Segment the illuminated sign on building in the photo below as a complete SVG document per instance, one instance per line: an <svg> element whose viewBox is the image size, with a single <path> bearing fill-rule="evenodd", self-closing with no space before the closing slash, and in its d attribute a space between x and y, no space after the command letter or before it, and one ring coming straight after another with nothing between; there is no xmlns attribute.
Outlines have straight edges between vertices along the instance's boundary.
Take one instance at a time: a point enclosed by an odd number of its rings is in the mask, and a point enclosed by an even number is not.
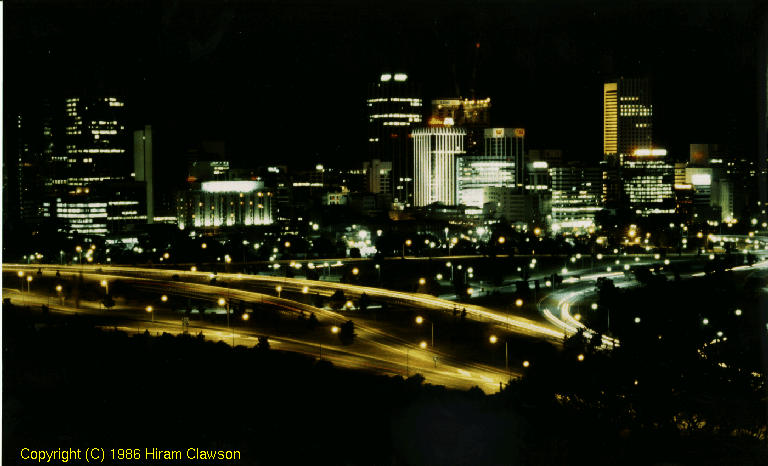
<svg viewBox="0 0 768 466"><path fill-rule="evenodd" d="M240 192L245 193L251 192L256 190L263 186L262 182L253 181L249 181L211 181L202 183L202 191L210 193Z"/></svg>
<svg viewBox="0 0 768 466"><path fill-rule="evenodd" d="M667 156L667 149L638 149L634 151L634 156Z"/></svg>
<svg viewBox="0 0 768 466"><path fill-rule="evenodd" d="M693 174L691 177L691 183L695 186L711 185L711 174Z"/></svg>

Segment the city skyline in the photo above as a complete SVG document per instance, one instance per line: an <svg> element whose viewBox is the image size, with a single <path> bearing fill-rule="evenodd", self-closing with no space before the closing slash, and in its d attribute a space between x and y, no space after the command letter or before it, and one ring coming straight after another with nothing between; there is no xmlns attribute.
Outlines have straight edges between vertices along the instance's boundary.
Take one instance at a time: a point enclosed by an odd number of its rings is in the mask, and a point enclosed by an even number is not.
<svg viewBox="0 0 768 466"><path fill-rule="evenodd" d="M527 127L530 148L563 149L568 159L600 160L602 108L598 99L604 83L619 77L649 77L655 92L654 135L674 159L684 159L689 142L724 143L745 156L755 153L756 78L752 42L757 39L752 17L759 6L753 3L664 6L650 4L570 6L559 4L562 16L533 5L517 4L512 12L491 1L472 8L460 2L439 10L426 2L399 19L397 8L368 8L340 2L321 5L293 4L302 13L292 14L290 8L258 3L231 5L223 9L208 5L174 7L164 4L117 3L97 10L80 3L65 10L42 2L44 9L11 4L7 15L17 20L8 30L8 111L16 111L27 97L78 95L83 89L100 89L131 101L131 130L152 124L161 154L154 162L170 169L200 137L227 141L227 153L236 165L253 165L252 160L287 160L310 167L315 161L353 167L366 145L365 88L383 72L404 72L421 88L425 104L433 99L465 97L492 98L493 127ZM288 152L279 143L295 125L306 126L307 135ZM645 21L642 35L633 34L641 21ZM73 47L87 38L88 48ZM564 28L564 15L569 12L570 23ZM207 14L216 20L202 23Z"/></svg>

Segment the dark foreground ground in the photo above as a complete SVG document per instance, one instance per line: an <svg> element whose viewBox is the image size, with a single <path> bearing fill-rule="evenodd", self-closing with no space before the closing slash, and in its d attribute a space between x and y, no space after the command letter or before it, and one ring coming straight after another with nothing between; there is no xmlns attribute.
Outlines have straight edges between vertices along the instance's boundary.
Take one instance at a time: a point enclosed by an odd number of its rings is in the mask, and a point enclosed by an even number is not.
<svg viewBox="0 0 768 466"><path fill-rule="evenodd" d="M500 394L484 395L478 389L462 392L422 384L418 374L407 380L336 368L327 362L265 348L235 348L190 337L129 335L96 329L87 317L51 315L5 304L3 310L3 464L18 464L22 447L34 450L99 447L106 450L124 448L179 450L195 447L207 450L238 450L242 457L236 464L434 465L587 464L768 464L768 454L757 437L764 433L764 398L748 390L726 401L737 419L715 420L702 408L723 400L697 398L707 390L680 397L685 406L633 391L625 373L616 370L623 356L601 356L574 339L564 350L541 355L524 380L513 383ZM682 411L706 420L708 424L679 429ZM148 464L185 464L143 460L119 463ZM575 352L585 351L589 360L576 364ZM614 371L611 384L602 383Z"/></svg>

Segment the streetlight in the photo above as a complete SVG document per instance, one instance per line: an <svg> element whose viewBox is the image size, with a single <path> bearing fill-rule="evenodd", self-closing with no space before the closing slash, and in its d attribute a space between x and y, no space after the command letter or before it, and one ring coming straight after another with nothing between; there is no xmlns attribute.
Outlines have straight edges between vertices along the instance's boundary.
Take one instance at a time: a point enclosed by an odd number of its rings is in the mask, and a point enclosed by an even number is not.
<svg viewBox="0 0 768 466"><path fill-rule="evenodd" d="M499 244L504 244L506 240L504 236L500 236L497 241L498 241Z"/></svg>
<svg viewBox="0 0 768 466"><path fill-rule="evenodd" d="M303 294L307 294L309 291L309 287L307 286L303 286L302 288L302 292Z"/></svg>
<svg viewBox="0 0 768 466"><path fill-rule="evenodd" d="M419 345L421 349L426 349L427 347L427 345L426 341L421 341Z"/></svg>
<svg viewBox="0 0 768 466"><path fill-rule="evenodd" d="M207 243L203 242L201 245L202 250L203 249L206 249L207 247Z"/></svg>
<svg viewBox="0 0 768 466"><path fill-rule="evenodd" d="M403 242L402 257L405 257L405 248L406 246L409 247L413 244L412 243L411 239L406 239L404 243Z"/></svg>
<svg viewBox="0 0 768 466"><path fill-rule="evenodd" d="M278 294L278 298L280 298L281 297L282 287L283 286L277 285L275 289Z"/></svg>
<svg viewBox="0 0 768 466"><path fill-rule="evenodd" d="M19 276L20 284L20 292L23 292L23 282L24 272L22 271L18 271L17 274L18 278Z"/></svg>
<svg viewBox="0 0 768 466"><path fill-rule="evenodd" d="M580 354L577 356L577 360L580 362L584 361L584 354Z"/></svg>
<svg viewBox="0 0 768 466"><path fill-rule="evenodd" d="M154 322L154 317L153 306L149 305L145 307L146 312L147 312L151 314L151 321Z"/></svg>
<svg viewBox="0 0 768 466"><path fill-rule="evenodd" d="M243 313L242 316L242 320L244 321L248 321L249 319L249 314L245 313Z"/></svg>
<svg viewBox="0 0 768 466"><path fill-rule="evenodd" d="M352 269L352 274L356 276L359 274L359 269L356 267Z"/></svg>
<svg viewBox="0 0 768 466"><path fill-rule="evenodd" d="M101 280L100 285L105 288L105 294L107 295L109 294L109 290L108 286L109 284L107 280Z"/></svg>
<svg viewBox="0 0 768 466"><path fill-rule="evenodd" d="M33 279L34 278L30 275L28 275L26 281L27 279L28 287L28 293L31 293L31 282Z"/></svg>
<svg viewBox="0 0 768 466"><path fill-rule="evenodd" d="M82 269L82 248L79 244L75 249L76 251L79 255L79 262Z"/></svg>
<svg viewBox="0 0 768 466"><path fill-rule="evenodd" d="M419 285L425 285L426 283L426 279L424 277L420 277L422 278L419 278Z"/></svg>
<svg viewBox="0 0 768 466"><path fill-rule="evenodd" d="M60 300L60 304L63 304L63 299L62 292L63 288L62 285L58 284L60 285L56 285L55 289Z"/></svg>
<svg viewBox="0 0 768 466"><path fill-rule="evenodd" d="M336 334L338 334L340 330L340 328L339 327L334 325L334 326L331 327L331 333Z"/></svg>
<svg viewBox="0 0 768 466"><path fill-rule="evenodd" d="M524 360L522 364L524 368L528 368L530 366L530 362L528 360Z"/></svg>
<svg viewBox="0 0 768 466"><path fill-rule="evenodd" d="M223 298L219 298L217 302L219 306L225 306L226 303L227 328L230 328L230 324L229 319L230 310L229 303Z"/></svg>
<svg viewBox="0 0 768 466"><path fill-rule="evenodd" d="M740 309L736 309L734 312L735 315L737 316L741 316L742 314L742 310Z"/></svg>
<svg viewBox="0 0 768 466"><path fill-rule="evenodd" d="M505 369L508 373L509 372L508 361L508 343L506 339L504 340L505 346ZM489 339L489 340L491 344L496 344L498 341L498 337L495 335L491 335Z"/></svg>
<svg viewBox="0 0 768 466"><path fill-rule="evenodd" d="M430 320L431 330L431 345L433 348L435 344L434 341L434 322ZM417 324L421 325L424 321L424 318L421 316L417 316L415 320Z"/></svg>
<svg viewBox="0 0 768 466"><path fill-rule="evenodd" d="M519 298L517 300L516 298L515 305L518 307L522 307L523 305L523 300Z"/></svg>
<svg viewBox="0 0 768 466"><path fill-rule="evenodd" d="M168 298L168 296L164 294L164 295L161 296L161 301L163 302L167 302Z"/></svg>

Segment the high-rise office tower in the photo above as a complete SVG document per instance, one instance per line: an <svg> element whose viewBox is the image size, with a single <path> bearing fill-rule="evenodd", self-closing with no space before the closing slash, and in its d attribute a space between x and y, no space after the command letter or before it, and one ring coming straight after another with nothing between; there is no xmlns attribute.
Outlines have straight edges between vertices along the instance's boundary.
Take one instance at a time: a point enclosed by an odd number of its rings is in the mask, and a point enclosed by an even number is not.
<svg viewBox="0 0 768 466"><path fill-rule="evenodd" d="M631 211L639 215L646 216L652 214L671 214L675 212L675 194L673 190L675 176L674 166L667 162L666 157L667 153L666 149L636 149L632 155L626 155L620 168L625 199Z"/></svg>
<svg viewBox="0 0 768 466"><path fill-rule="evenodd" d="M488 187L501 187L516 188L513 192L522 191L525 183L523 171L523 161L525 146L525 130L521 128L489 128L484 130L483 155L466 155L458 160L458 176L459 202L464 205L482 208L484 203L488 202Z"/></svg>
<svg viewBox="0 0 768 466"><path fill-rule="evenodd" d="M154 223L154 197L153 174L153 150L152 127L148 125L141 130L134 131L134 139L133 143L134 153L134 177L135 181L144 183L145 187L145 197L146 205L145 209L146 213L147 223Z"/></svg>
<svg viewBox="0 0 768 466"><path fill-rule="evenodd" d="M603 103L603 138L604 142L603 181L603 200L607 208L627 207L636 213L647 215L651 213L670 213L668 204L673 200L672 189L674 178L674 171L672 166L665 162L666 151L653 146L652 128L653 108L649 82L646 78L634 79L621 78L604 84Z"/></svg>
<svg viewBox="0 0 768 466"><path fill-rule="evenodd" d="M595 213L601 209L602 183L602 170L597 167L588 167L575 165L550 168L552 201L552 227L554 231L565 230L585 230L594 226Z"/></svg>
<svg viewBox="0 0 768 466"><path fill-rule="evenodd" d="M652 130L653 107L651 101L650 85L647 79L629 79L621 78L614 82L605 83L603 101L604 106L603 117L604 157L617 156L621 164L623 157L633 155L636 149L648 149L653 147Z"/></svg>
<svg viewBox="0 0 768 466"><path fill-rule="evenodd" d="M432 109L429 124L436 125L457 126L467 130L466 143L467 156L475 156L483 153L482 143L485 129L490 128L490 117L491 99L470 99L454 98L452 99L444 99L432 100Z"/></svg>
<svg viewBox="0 0 768 466"><path fill-rule="evenodd" d="M50 200L54 187L53 181L55 170L61 162L55 155L54 132L54 121L49 102L45 100L37 103L31 103L25 111L16 116L17 129L17 173L18 219L30 225L37 225L50 219Z"/></svg>
<svg viewBox="0 0 768 466"><path fill-rule="evenodd" d="M423 110L419 87L413 83L405 73L383 73L378 81L369 85L366 104L368 119L368 160L379 160L392 163L391 184L394 204L404 207L412 204L412 188L413 178L412 145L408 139L412 127L421 124Z"/></svg>
<svg viewBox="0 0 768 466"><path fill-rule="evenodd" d="M457 205L457 159L465 154L465 140L466 132L463 128L445 127L414 128L412 134L414 153L414 206L424 206L437 202L449 205Z"/></svg>
<svg viewBox="0 0 768 466"><path fill-rule="evenodd" d="M122 230L126 225L147 218L137 199L142 195L132 177L133 161L130 153L131 139L127 130L124 102L116 97L92 96L66 98L63 134L63 148L66 159L63 177L58 174L53 183L65 183L61 195L56 198L56 216L67 221L70 231L91 235L102 235Z"/></svg>

